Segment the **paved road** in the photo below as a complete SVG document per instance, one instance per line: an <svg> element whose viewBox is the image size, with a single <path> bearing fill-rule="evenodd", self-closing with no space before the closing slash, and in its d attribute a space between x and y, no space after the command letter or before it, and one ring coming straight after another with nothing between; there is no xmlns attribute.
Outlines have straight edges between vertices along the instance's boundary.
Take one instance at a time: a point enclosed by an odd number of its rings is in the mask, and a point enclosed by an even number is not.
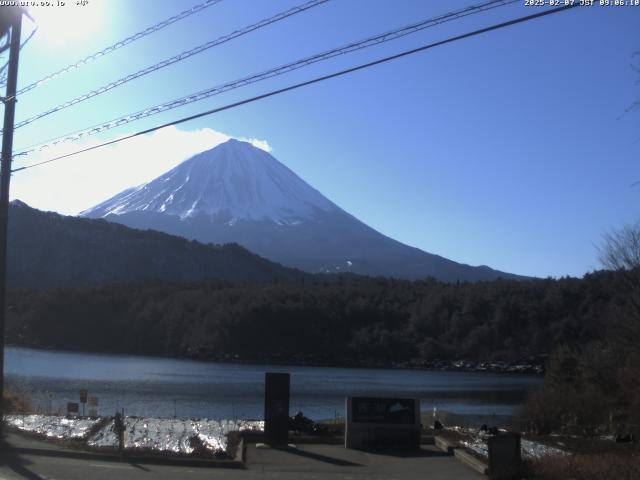
<svg viewBox="0 0 640 480"><path fill-rule="evenodd" d="M350 450L334 445L301 445L296 449L281 450L257 449L254 444L247 447L247 463L245 469L231 469L172 466L109 460L98 456L59 447L48 442L27 439L14 434L8 434L8 442L16 447L18 451L5 451L0 454L0 479L58 480L93 479L99 480L128 479L212 479L251 480L255 479L318 480L383 480L411 480L415 479L452 480L467 480L486 478L431 446L425 446L419 453L409 456L386 455Z"/></svg>

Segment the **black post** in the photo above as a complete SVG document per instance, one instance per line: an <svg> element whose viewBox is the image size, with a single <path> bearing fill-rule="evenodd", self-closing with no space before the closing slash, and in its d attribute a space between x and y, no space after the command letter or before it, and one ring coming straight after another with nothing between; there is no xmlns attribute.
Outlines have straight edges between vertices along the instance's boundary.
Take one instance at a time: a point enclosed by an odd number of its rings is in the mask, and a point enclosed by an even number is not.
<svg viewBox="0 0 640 480"><path fill-rule="evenodd" d="M118 440L118 448L121 455L124 454L124 433L126 429L124 415L117 411L114 418L114 430L117 436Z"/></svg>
<svg viewBox="0 0 640 480"><path fill-rule="evenodd" d="M522 478L521 465L522 465L521 452L521 437L519 433L510 432L507 432L489 437L487 441L488 453L489 478L497 480L505 480L518 479Z"/></svg>
<svg viewBox="0 0 640 480"><path fill-rule="evenodd" d="M4 120L2 144L2 154L0 172L0 438L3 432L2 427L4 415L4 359L6 302L7 238L9 202L9 190L10 184L15 108L22 16L22 10L17 8L9 14L13 16L11 23L10 50L6 94L4 100Z"/></svg>
<svg viewBox="0 0 640 480"><path fill-rule="evenodd" d="M265 411L264 415L265 421L265 439L266 443L272 446L286 446L288 443L289 419L290 374L286 373L271 373L269 372L265 374Z"/></svg>

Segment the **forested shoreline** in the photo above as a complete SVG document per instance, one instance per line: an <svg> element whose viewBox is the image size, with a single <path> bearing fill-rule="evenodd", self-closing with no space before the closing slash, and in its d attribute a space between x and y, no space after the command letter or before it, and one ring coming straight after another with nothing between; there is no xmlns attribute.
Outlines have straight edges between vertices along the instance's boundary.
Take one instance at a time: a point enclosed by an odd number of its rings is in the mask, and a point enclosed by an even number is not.
<svg viewBox="0 0 640 480"><path fill-rule="evenodd" d="M612 310L624 302L630 288L620 272L601 271L590 274L581 279L500 280L488 282L447 284L433 280L411 281L353 276L285 282L255 283L206 282L186 284L166 283L122 284L101 287L53 289L48 291L14 290L10 292L6 340L13 345L81 351L151 355L224 361L289 363L311 365L441 368L457 363L511 365L524 362L535 365L559 347L578 348L600 337Z"/></svg>

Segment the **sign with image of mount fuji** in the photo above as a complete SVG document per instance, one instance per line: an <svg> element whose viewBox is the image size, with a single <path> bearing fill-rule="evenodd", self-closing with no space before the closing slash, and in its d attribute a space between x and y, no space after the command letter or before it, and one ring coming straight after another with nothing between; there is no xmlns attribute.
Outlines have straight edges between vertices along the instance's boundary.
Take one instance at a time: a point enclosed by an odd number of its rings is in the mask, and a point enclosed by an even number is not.
<svg viewBox="0 0 640 480"><path fill-rule="evenodd" d="M352 407L352 421L357 423L415 424L416 401L413 399L376 398L365 397L351 397Z"/></svg>
<svg viewBox="0 0 640 480"><path fill-rule="evenodd" d="M347 397L346 402L345 447L350 448L393 448L414 449L420 446L420 404L418 399L404 398L354 397Z"/></svg>

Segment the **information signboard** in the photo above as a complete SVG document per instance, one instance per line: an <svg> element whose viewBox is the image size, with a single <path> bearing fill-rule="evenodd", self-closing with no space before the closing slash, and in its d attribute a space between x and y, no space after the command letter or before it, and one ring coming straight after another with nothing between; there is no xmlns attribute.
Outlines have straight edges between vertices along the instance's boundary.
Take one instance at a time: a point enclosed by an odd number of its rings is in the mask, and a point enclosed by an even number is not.
<svg viewBox="0 0 640 480"><path fill-rule="evenodd" d="M416 401L413 399L376 398L365 397L351 397L353 422L361 423L400 424L415 424Z"/></svg>
<svg viewBox="0 0 640 480"><path fill-rule="evenodd" d="M380 448L385 447L410 449L419 448L420 442L420 399L402 398L358 397L346 397L346 410L345 447L350 448Z"/></svg>

